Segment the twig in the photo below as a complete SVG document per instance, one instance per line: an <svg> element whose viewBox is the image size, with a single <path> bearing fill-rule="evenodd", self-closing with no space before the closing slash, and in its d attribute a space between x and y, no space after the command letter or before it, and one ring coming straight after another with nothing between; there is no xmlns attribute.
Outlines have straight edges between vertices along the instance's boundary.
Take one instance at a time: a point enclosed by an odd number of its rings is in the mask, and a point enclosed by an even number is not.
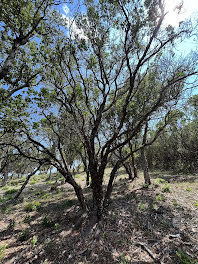
<svg viewBox="0 0 198 264"><path fill-rule="evenodd" d="M148 254L156 263L163 264L158 258L156 258L149 248L143 243L139 242L135 242L135 245L138 246L139 246L147 252Z"/></svg>

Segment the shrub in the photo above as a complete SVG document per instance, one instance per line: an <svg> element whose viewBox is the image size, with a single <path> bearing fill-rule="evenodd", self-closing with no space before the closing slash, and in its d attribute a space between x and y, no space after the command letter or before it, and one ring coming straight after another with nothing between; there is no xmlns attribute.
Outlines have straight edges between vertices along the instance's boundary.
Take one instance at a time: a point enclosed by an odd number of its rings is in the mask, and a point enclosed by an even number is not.
<svg viewBox="0 0 198 264"><path fill-rule="evenodd" d="M170 192L170 188L169 185L166 184L166 185L162 187L162 192Z"/></svg>
<svg viewBox="0 0 198 264"><path fill-rule="evenodd" d="M26 212L36 211L37 210L41 207L41 203L37 201L36 201L26 204L25 209Z"/></svg>
<svg viewBox="0 0 198 264"><path fill-rule="evenodd" d="M9 189L11 190L7 190L5 193L5 195L8 195L16 193L18 190L16 189Z"/></svg>
<svg viewBox="0 0 198 264"><path fill-rule="evenodd" d="M37 241L37 237L35 236L34 235L31 241L31 245L34 246L36 245Z"/></svg>
<svg viewBox="0 0 198 264"><path fill-rule="evenodd" d="M143 211L145 209L145 205L143 203L139 203L138 206L139 210Z"/></svg>
<svg viewBox="0 0 198 264"><path fill-rule="evenodd" d="M165 201L166 199L165 195L159 194L156 196L156 200L159 201Z"/></svg>
<svg viewBox="0 0 198 264"><path fill-rule="evenodd" d="M60 224L56 223L55 224L54 226L57 231L60 227Z"/></svg>
<svg viewBox="0 0 198 264"><path fill-rule="evenodd" d="M156 179L157 183L162 184L166 184L167 182L167 181L161 178L158 178Z"/></svg>
<svg viewBox="0 0 198 264"><path fill-rule="evenodd" d="M5 186L0 189L4 190L8 190L10 188L7 186Z"/></svg>
<svg viewBox="0 0 198 264"><path fill-rule="evenodd" d="M193 204L197 207L198 207L198 203L197 201Z"/></svg>
<svg viewBox="0 0 198 264"><path fill-rule="evenodd" d="M190 192L191 190L191 188L190 187L186 187L186 191Z"/></svg>

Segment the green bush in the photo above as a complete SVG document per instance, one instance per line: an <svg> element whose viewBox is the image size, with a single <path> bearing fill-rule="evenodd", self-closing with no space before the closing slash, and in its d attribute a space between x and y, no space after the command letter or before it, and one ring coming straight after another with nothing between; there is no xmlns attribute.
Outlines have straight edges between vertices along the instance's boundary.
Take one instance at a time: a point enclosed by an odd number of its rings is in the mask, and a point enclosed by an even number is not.
<svg viewBox="0 0 198 264"><path fill-rule="evenodd" d="M8 190L10 188L7 186L5 186L0 189L4 190Z"/></svg>
<svg viewBox="0 0 198 264"><path fill-rule="evenodd" d="M167 182L167 181L161 178L158 178L156 179L157 183L162 184L166 184Z"/></svg>
<svg viewBox="0 0 198 264"><path fill-rule="evenodd" d="M166 184L166 185L162 187L162 192L170 192L170 188L169 185Z"/></svg>
<svg viewBox="0 0 198 264"><path fill-rule="evenodd" d="M156 196L156 200L159 201L165 201L166 199L165 195L159 194Z"/></svg>
<svg viewBox="0 0 198 264"><path fill-rule="evenodd" d="M37 210L41 207L41 203L37 201L33 201L35 202L31 202L27 204L26 203L25 210L27 212L36 211Z"/></svg>

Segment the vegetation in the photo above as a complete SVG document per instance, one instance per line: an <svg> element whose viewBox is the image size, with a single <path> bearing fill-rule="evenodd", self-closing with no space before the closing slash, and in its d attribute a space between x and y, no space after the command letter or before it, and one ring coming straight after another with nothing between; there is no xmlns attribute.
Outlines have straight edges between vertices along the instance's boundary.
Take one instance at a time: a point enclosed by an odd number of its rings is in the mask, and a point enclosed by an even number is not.
<svg viewBox="0 0 198 264"><path fill-rule="evenodd" d="M74 247L68 251L64 249L59 257L61 262L63 254L68 257L68 263L106 263L128 263L134 260L126 248L129 243L133 252L139 248L148 255L148 261L193 263L194 258L189 255L183 246L190 245L193 228L185 232L180 226L184 223L180 210L189 210L193 215L198 205L195 193L198 168L198 83L197 36L198 22L196 16L182 19L177 25L168 20L169 13L168 0L81 0L77 1L45 0L20 0L14 1L2 0L0 4L0 175L1 182L0 193L1 218L3 229L0 234L15 232L16 226L20 231L14 239L18 238L17 243L27 242L32 251L36 251L36 244L43 245L43 250L36 253L32 262L47 262L53 254L53 248L66 248L69 245L56 245L56 240L53 236L59 235L59 241L69 234ZM150 243L149 232L157 239L157 234L167 233L168 247L173 254L164 259L159 254L160 250L155 242ZM92 254L88 246L77 254L71 253L73 249L83 247L91 237L90 245L105 249L108 239L110 248L100 257L98 252ZM171 12L179 19L185 9L185 1L180 1ZM131 229L142 234L145 242L135 241ZM29 262L19 254L18 259L5 261L24 263ZM114 223L117 228L118 239L114 235ZM6 223L2 215L10 213ZM0 243L1 254L4 255L5 248ZM76 237L81 235L83 239L76 242ZM154 248L158 257L148 248ZM180 239L181 244L174 242L176 238ZM176 245L182 249L175 251ZM155 223L157 231L153 232ZM187 245L182 242L185 237Z"/></svg>

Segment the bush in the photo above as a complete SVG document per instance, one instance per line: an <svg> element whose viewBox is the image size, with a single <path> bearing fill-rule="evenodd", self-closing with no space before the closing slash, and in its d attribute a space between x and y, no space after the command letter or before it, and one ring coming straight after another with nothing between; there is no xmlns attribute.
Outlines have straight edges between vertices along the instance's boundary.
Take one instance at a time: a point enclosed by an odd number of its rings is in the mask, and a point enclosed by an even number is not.
<svg viewBox="0 0 198 264"><path fill-rule="evenodd" d="M167 181L161 178L158 178L156 179L157 183L162 184L166 184L167 182Z"/></svg>
<svg viewBox="0 0 198 264"><path fill-rule="evenodd" d="M170 188L169 185L166 184L166 185L162 187L162 192L170 192Z"/></svg>
<svg viewBox="0 0 198 264"><path fill-rule="evenodd" d="M36 201L26 204L25 209L26 212L36 211L37 210L41 207L41 203L37 201Z"/></svg>
<svg viewBox="0 0 198 264"><path fill-rule="evenodd" d="M166 199L165 195L159 194L156 196L156 200L159 201L165 201Z"/></svg>
<svg viewBox="0 0 198 264"><path fill-rule="evenodd" d="M7 190L5 193L5 195L8 195L16 193L18 190L16 189L9 189L11 190Z"/></svg>

